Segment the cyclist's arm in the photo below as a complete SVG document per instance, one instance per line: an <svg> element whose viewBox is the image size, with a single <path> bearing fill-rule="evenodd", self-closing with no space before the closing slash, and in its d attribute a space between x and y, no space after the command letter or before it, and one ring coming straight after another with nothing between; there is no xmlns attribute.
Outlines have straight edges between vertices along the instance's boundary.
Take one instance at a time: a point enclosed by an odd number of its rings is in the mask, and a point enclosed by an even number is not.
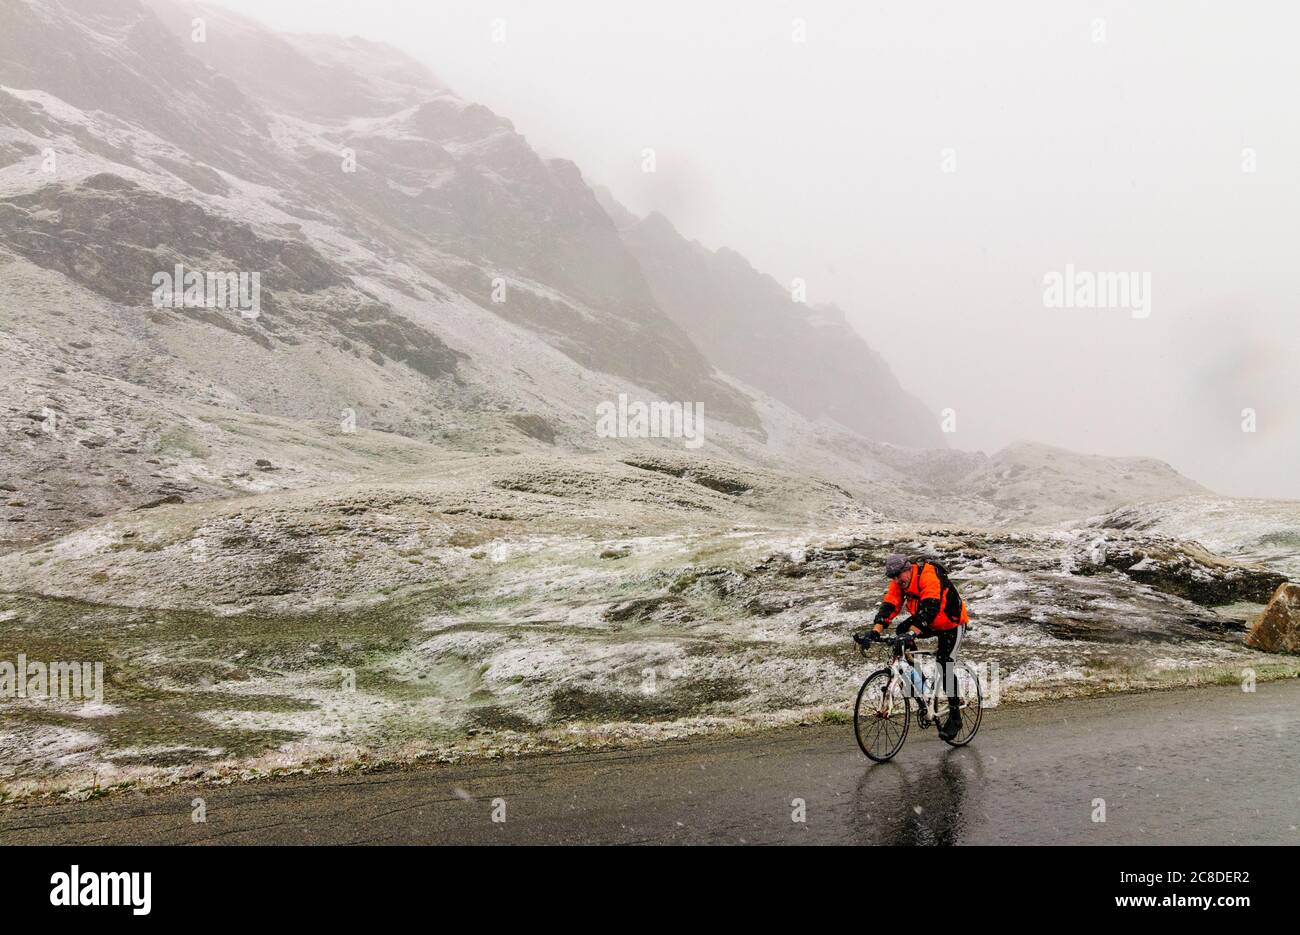
<svg viewBox="0 0 1300 935"><path fill-rule="evenodd" d="M917 612L908 619L912 626L912 631L916 634L920 634L932 624L939 611L940 603L939 598L923 599L919 604Z"/></svg>
<svg viewBox="0 0 1300 935"><path fill-rule="evenodd" d="M891 578L888 586L874 620L873 628L877 633L881 633L885 625L897 615L902 605L902 596L897 581Z"/></svg>

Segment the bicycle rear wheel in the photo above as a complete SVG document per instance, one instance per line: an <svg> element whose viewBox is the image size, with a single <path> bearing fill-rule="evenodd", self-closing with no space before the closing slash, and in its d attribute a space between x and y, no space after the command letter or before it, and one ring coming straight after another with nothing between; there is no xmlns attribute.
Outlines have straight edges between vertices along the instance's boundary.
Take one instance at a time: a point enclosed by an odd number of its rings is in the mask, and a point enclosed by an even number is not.
<svg viewBox="0 0 1300 935"><path fill-rule="evenodd" d="M854 728L859 747L866 756L876 762L885 762L893 758L903 746L910 726L910 713L901 680L895 678L891 669L885 668L874 673L865 680L858 694L854 712Z"/></svg>
<svg viewBox="0 0 1300 935"><path fill-rule="evenodd" d="M974 669L962 662L957 662L954 667L962 721L960 730L951 738L944 738L946 743L956 747L963 746L969 743L978 731L982 717L982 690L978 676ZM939 724L946 724L949 711L948 699L941 694L936 699L936 719Z"/></svg>

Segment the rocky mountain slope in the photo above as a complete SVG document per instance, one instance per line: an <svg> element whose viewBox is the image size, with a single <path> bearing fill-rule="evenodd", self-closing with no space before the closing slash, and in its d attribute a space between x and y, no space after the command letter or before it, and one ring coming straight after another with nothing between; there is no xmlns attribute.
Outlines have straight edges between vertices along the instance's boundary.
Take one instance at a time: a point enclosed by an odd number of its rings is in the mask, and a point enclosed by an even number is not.
<svg viewBox="0 0 1300 935"><path fill-rule="evenodd" d="M367 233L418 264L455 292L529 329L589 368L626 377L670 399L700 400L719 417L756 429L756 420L745 398L713 377L713 364L656 308L637 263L622 246L609 219L571 161L541 158L507 120L448 91L425 69L388 46L323 37L277 36L252 23L210 6L157 3L179 38L187 34L194 15L208 22L208 42L192 44L194 56L227 73L267 113L282 156L298 168L299 182L314 205L329 205L341 228ZM355 161L355 171L342 170L345 150Z"/></svg>
<svg viewBox="0 0 1300 935"><path fill-rule="evenodd" d="M168 33L148 9L133 2L97 8L93 36L110 31L119 41L92 41L87 24L57 4L34 4L5 24L7 41L27 52L0 65L0 112L10 129L6 146L15 156L55 151L56 170L12 180L21 193L7 199L2 244L51 269L78 274L82 284L124 305L144 306L151 296L150 274L180 261L193 268L255 270L263 275L267 308L246 336L263 343L278 331L302 342L310 323L295 319L304 304L327 317L347 314L360 339L366 354L391 337L439 356L437 329L426 323L415 336L404 316L347 289L369 271L426 301L457 295L529 329L590 369L622 376L667 398L701 400L715 416L757 428L745 397L713 376L713 367L652 303L639 270L572 164L542 161L505 122L431 84L407 90L417 103L380 117L320 115L317 122L274 110L286 97L259 100L199 60L209 45ZM55 47L64 33L77 36L82 77L103 71L115 80L74 83L41 75L32 50ZM334 63L327 70L345 87L333 99L366 98L346 88L370 84ZM79 243L55 249L41 220L79 232ZM206 9L210 42L219 47L229 18ZM196 112L221 133L211 142L190 125ZM422 271L393 268L396 252ZM428 377L451 370L422 360ZM418 71L392 73L386 79L419 79ZM355 172L344 170L345 150L355 154ZM208 316L213 327L230 325L230 316ZM113 222L125 213L139 220L119 228ZM232 42L245 43L251 26L244 24ZM380 105L367 99L363 114ZM252 94L266 85L250 81Z"/></svg>

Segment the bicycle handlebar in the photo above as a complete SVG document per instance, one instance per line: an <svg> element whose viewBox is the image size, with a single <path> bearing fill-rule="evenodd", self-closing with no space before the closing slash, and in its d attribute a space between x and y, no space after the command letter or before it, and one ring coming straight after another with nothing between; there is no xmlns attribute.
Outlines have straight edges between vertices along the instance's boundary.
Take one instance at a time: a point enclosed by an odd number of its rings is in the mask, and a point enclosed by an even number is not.
<svg viewBox="0 0 1300 935"><path fill-rule="evenodd" d="M862 655L866 656L873 645L892 648L901 648L914 643L917 638L922 638L923 635L910 633L903 635L882 636L876 640L871 640L864 638L860 640L855 637L856 642Z"/></svg>

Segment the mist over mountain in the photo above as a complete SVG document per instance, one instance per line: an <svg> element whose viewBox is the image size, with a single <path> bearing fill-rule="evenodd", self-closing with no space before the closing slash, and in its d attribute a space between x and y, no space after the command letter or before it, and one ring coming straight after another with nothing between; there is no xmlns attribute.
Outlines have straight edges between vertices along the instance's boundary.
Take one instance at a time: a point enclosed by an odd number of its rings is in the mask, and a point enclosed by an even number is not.
<svg viewBox="0 0 1300 935"><path fill-rule="evenodd" d="M659 305L720 367L777 398L810 420L828 418L870 439L911 447L945 447L938 419L902 388L886 362L856 333L841 310L830 304L808 307L792 299L791 290L753 268L740 254L725 248L713 252L680 236L668 219L657 213L637 220L602 189L608 211L621 222L621 236L643 268Z"/></svg>

